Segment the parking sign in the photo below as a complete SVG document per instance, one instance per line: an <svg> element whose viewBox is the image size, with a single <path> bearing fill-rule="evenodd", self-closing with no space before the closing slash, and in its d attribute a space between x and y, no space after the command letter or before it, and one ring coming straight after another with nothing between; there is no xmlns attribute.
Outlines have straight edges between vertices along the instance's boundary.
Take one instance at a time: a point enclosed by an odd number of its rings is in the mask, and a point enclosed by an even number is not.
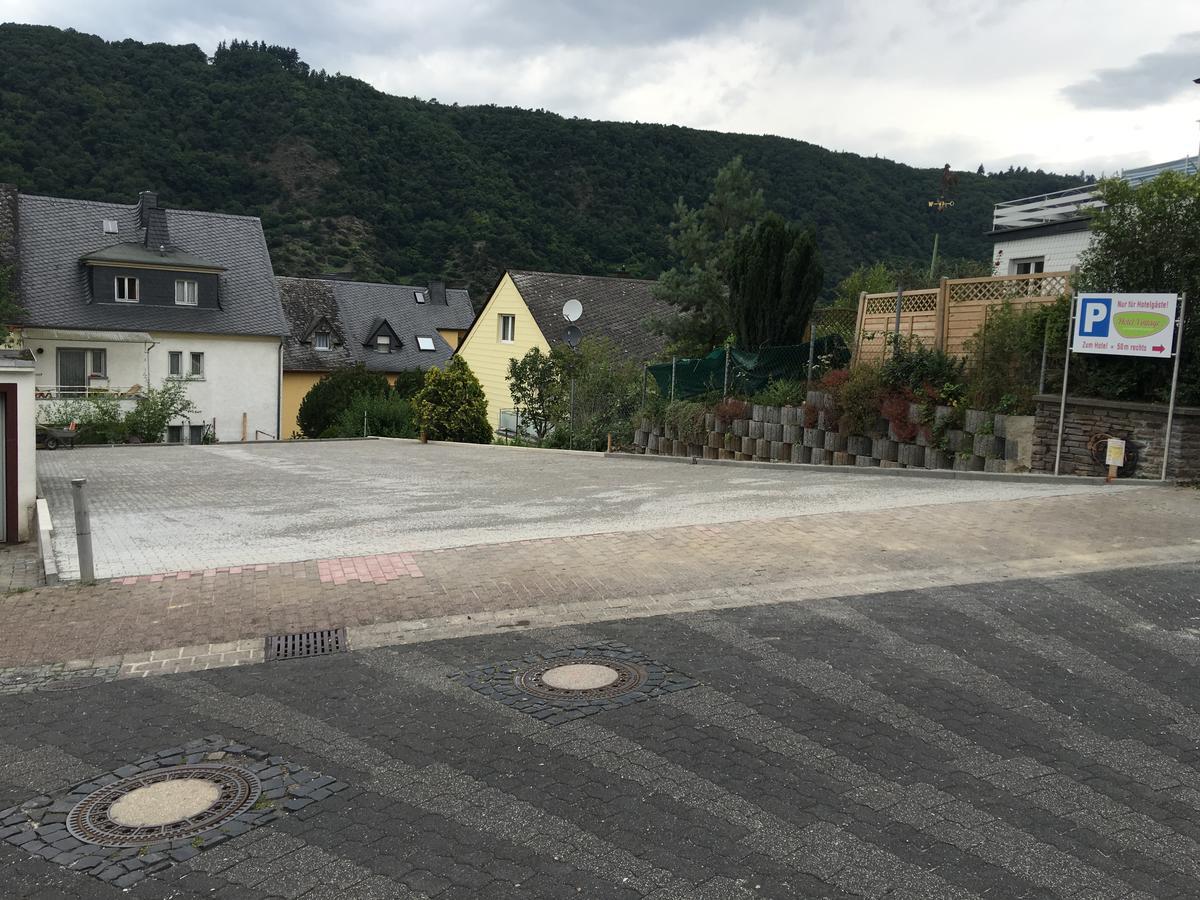
<svg viewBox="0 0 1200 900"><path fill-rule="evenodd" d="M1169 358L1174 351L1177 294L1088 293L1080 294L1071 346L1073 352L1096 354Z"/></svg>

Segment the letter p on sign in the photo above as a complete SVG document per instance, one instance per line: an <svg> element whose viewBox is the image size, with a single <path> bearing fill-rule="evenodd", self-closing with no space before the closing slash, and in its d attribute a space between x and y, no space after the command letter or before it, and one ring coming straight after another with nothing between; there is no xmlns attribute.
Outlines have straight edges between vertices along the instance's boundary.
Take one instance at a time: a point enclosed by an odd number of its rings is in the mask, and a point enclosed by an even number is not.
<svg viewBox="0 0 1200 900"><path fill-rule="evenodd" d="M1111 315L1111 299L1090 297L1083 300L1080 312L1079 335L1087 337L1109 337L1109 323Z"/></svg>

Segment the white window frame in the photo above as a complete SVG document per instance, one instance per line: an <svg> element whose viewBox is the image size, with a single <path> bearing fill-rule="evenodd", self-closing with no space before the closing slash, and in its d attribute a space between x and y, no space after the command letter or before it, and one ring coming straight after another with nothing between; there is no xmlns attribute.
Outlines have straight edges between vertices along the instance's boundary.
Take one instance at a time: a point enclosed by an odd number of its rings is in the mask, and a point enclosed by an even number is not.
<svg viewBox="0 0 1200 900"><path fill-rule="evenodd" d="M499 343L511 344L515 342L515 315L501 313L499 316Z"/></svg>
<svg viewBox="0 0 1200 900"><path fill-rule="evenodd" d="M205 366L204 353L197 351L191 351L189 355L189 377L198 378L203 378L205 374Z"/></svg>
<svg viewBox="0 0 1200 900"><path fill-rule="evenodd" d="M168 377L173 378L183 378L183 351L175 350L171 350L167 352L168 360ZM176 367L177 371L171 369Z"/></svg>
<svg viewBox="0 0 1200 900"><path fill-rule="evenodd" d="M316 351L330 351L332 348L332 337L331 333L323 331L319 331L314 334L313 346Z"/></svg>
<svg viewBox="0 0 1200 900"><path fill-rule="evenodd" d="M437 348L433 337L420 335L416 337L418 351L433 351Z"/></svg>
<svg viewBox="0 0 1200 900"><path fill-rule="evenodd" d="M385 334L376 335L374 348L376 352L383 353L390 353L392 348L390 336Z"/></svg>
<svg viewBox="0 0 1200 900"><path fill-rule="evenodd" d="M175 305L198 306L198 281L194 279L175 279Z"/></svg>
<svg viewBox="0 0 1200 900"><path fill-rule="evenodd" d="M139 302L140 296L140 288L139 279L134 276L129 276L119 275L114 277L114 299L116 302L131 303L135 303ZM132 297L129 296L129 288L132 284Z"/></svg>
<svg viewBox="0 0 1200 900"><path fill-rule="evenodd" d="M1030 275L1043 274L1045 270L1045 256L1010 259L1011 270L1011 274L1018 275ZM1021 266L1029 266L1029 272L1020 272ZM1036 266L1041 266L1041 269L1035 269Z"/></svg>

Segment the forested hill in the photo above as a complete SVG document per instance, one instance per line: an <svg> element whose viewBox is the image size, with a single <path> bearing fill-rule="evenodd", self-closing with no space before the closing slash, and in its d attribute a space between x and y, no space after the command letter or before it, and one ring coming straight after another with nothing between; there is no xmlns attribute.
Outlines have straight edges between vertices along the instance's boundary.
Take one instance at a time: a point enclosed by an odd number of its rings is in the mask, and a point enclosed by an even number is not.
<svg viewBox="0 0 1200 900"><path fill-rule="evenodd" d="M668 263L665 237L676 197L696 205L709 193L716 170L738 153L759 176L770 206L790 218L816 226L826 262L827 287L858 263L884 258L927 259L936 222L927 204L939 191L940 171L827 150L799 140L701 131L678 127L569 119L547 112L485 106L447 105L388 95L357 79L311 71L292 50L239 43L209 58L199 47L117 41L46 27L3 24L0 37L0 181L16 182L24 192L130 202L139 190L156 189L165 205L261 215L277 273L298 276L339 270L367 280L462 278L478 293L487 290L505 266L586 273L626 272L653 277ZM948 255L986 259L992 203L1078 184L1079 179L1022 171L985 176L973 174L979 161L957 160L963 166L953 208L941 217L942 249Z"/></svg>

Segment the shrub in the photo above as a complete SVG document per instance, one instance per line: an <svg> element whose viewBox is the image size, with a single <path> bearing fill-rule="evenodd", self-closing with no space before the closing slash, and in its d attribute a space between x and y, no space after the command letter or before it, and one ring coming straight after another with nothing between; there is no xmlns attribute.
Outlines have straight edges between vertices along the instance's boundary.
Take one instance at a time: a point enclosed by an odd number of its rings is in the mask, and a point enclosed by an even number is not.
<svg viewBox="0 0 1200 900"><path fill-rule="evenodd" d="M972 359L968 394L973 408L999 411L1002 402L1008 414L1028 414L1034 411L1033 397L1038 390L1043 344L1049 344L1051 331L1058 331L1056 320L1060 314L1055 306L1041 305L1017 309L1006 302L990 310L983 326L968 343L967 350ZM1062 368L1060 364L1052 375ZM1065 331L1061 335L1065 343Z"/></svg>
<svg viewBox="0 0 1200 900"><path fill-rule="evenodd" d="M521 359L509 359L506 378L512 399L524 430L531 430L538 443L542 442L553 428L562 421L567 410L568 399L566 395L569 387L564 384L562 368L558 356L544 353L537 347L532 347Z"/></svg>
<svg viewBox="0 0 1200 900"><path fill-rule="evenodd" d="M901 338L892 342L892 351L882 365L881 373L884 384L892 390L918 392L931 386L936 389L945 384L962 383L965 369L965 360L948 354L941 350L927 348L914 338Z"/></svg>
<svg viewBox="0 0 1200 900"><path fill-rule="evenodd" d="M147 443L157 443L162 441L167 427L171 420L196 412L197 408L188 397L186 391L187 379L169 379L158 388L146 388L135 400L135 407L125 414L122 424L129 436Z"/></svg>
<svg viewBox="0 0 1200 900"><path fill-rule="evenodd" d="M910 399L906 394L898 393L892 393L883 398L880 408L880 412L888 421L896 439L902 442L910 442L915 439L919 429L917 423L909 421L909 413Z"/></svg>
<svg viewBox="0 0 1200 900"><path fill-rule="evenodd" d="M764 389L754 395L753 402L769 406L799 406L806 400L808 387L807 382L796 379L772 379Z"/></svg>
<svg viewBox="0 0 1200 900"><path fill-rule="evenodd" d="M400 399L411 400L422 387L424 383L425 371L421 369L408 369L396 373L392 389Z"/></svg>
<svg viewBox="0 0 1200 900"><path fill-rule="evenodd" d="M342 413L351 405L355 397L361 395L385 397L390 389L386 377L379 373L369 372L362 364L350 368L337 370L326 375L311 388L300 404L297 420L303 435L311 438L320 437L337 422Z"/></svg>
<svg viewBox="0 0 1200 900"><path fill-rule="evenodd" d="M360 394L353 398L350 405L344 410L335 423L323 433L321 437L355 437L367 435L386 437L413 438L418 436L419 431L411 402L394 394L382 396Z"/></svg>
<svg viewBox="0 0 1200 900"><path fill-rule="evenodd" d="M76 442L84 444L111 443L123 443L129 435L118 397L113 394L95 394L85 398L60 400L38 407L37 418L40 423L66 429L72 422L77 423Z"/></svg>
<svg viewBox="0 0 1200 900"><path fill-rule="evenodd" d="M581 449L600 449L605 447L608 433L632 435L634 418L641 404L642 366L624 356L613 342L606 339L586 338L575 352L562 344L555 345L552 352L561 371L563 405L561 427L570 429L570 379L574 377L574 447Z"/></svg>
<svg viewBox="0 0 1200 900"><path fill-rule="evenodd" d="M488 419L486 398L482 386L463 359L457 356L452 358L445 370L434 367L426 373L423 387L416 395L413 402L419 423L429 439L473 443L492 443L492 430Z"/></svg>
<svg viewBox="0 0 1200 900"><path fill-rule="evenodd" d="M880 406L884 390L884 386L880 371L877 367L865 364L861 364L850 371L850 375L837 391L837 402L840 413L839 426L845 432L861 435L871 434L876 431L876 423L880 413Z"/></svg>
<svg viewBox="0 0 1200 900"><path fill-rule="evenodd" d="M730 398L721 400L715 407L714 412L717 419L726 424L736 419L749 418L750 404L743 400Z"/></svg>
<svg viewBox="0 0 1200 900"><path fill-rule="evenodd" d="M705 408L703 404L687 401L674 401L667 406L665 414L665 424L669 427L674 429L678 439L700 438L704 433Z"/></svg>

